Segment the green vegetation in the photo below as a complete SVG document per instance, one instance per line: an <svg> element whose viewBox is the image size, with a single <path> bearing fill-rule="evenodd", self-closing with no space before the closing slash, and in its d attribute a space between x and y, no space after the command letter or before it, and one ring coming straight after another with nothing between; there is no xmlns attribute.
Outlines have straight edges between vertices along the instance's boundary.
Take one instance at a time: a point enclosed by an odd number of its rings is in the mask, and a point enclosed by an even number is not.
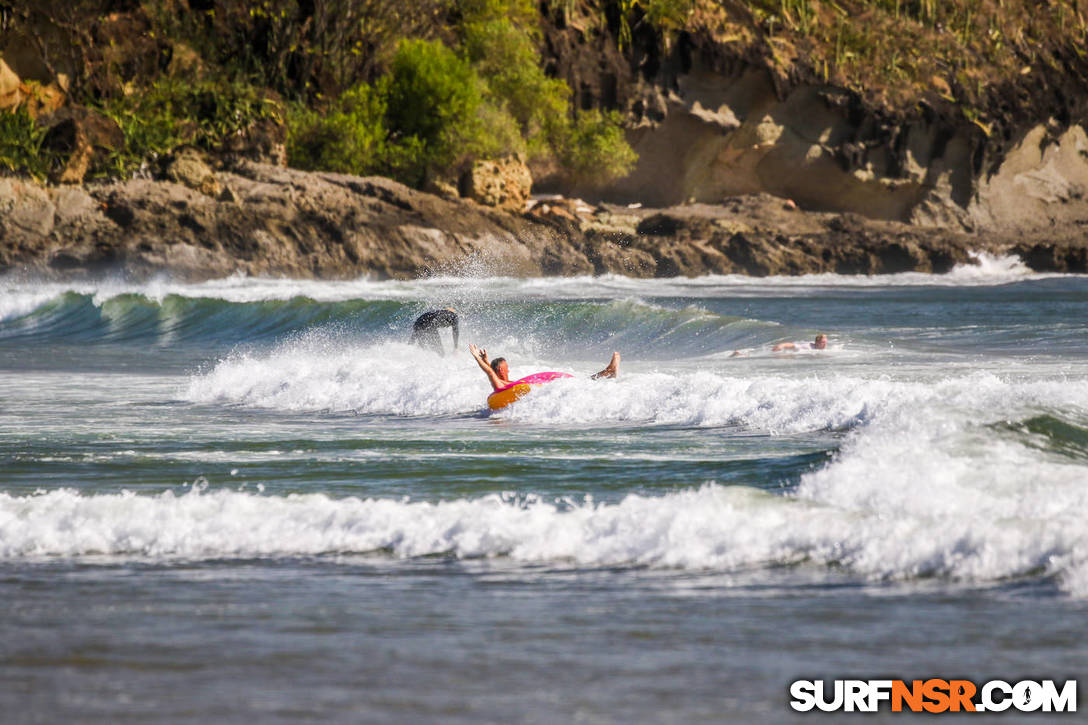
<svg viewBox="0 0 1088 725"><path fill-rule="evenodd" d="M346 92L324 113L298 105L293 108L288 123L287 152L293 166L307 170L324 170L342 173L356 174L379 168L384 164L387 132L384 124L385 102L383 97L364 84Z"/></svg>
<svg viewBox="0 0 1088 725"><path fill-rule="evenodd" d="M391 132L391 166L400 178L419 184L424 181L429 171L447 167L455 161L463 145L479 137L477 113L482 102L479 76L469 64L440 42L416 40L405 42L397 52L384 85L386 104L385 120Z"/></svg>
<svg viewBox="0 0 1088 725"><path fill-rule="evenodd" d="M288 163L305 169L388 174L417 187L436 177L452 176L467 161L514 151L536 161L553 161L572 179L603 181L628 172L634 159L617 113L575 113L568 84L543 72L541 14L533 0L211 0L42 0L33 6L18 7L0 33L0 50L10 41L55 49L45 61L58 77L65 75L75 102L97 108L121 127L125 144L91 169L93 175L126 176L180 146L193 145L216 153L264 118L286 125ZM27 117L3 116L4 167L43 174L28 133Z"/></svg>
<svg viewBox="0 0 1088 725"><path fill-rule="evenodd" d="M472 64L486 84L487 102L510 115L530 141L536 141L555 119L566 114L571 89L561 80L549 78L542 71L533 27L520 27L508 17L481 15L464 24L462 31L462 45L465 56Z"/></svg>
<svg viewBox="0 0 1088 725"><path fill-rule="evenodd" d="M683 32L724 56L764 66L784 88L796 83L824 83L854 91L868 107L909 114L923 103L956 112L988 133L996 118L1008 113L1010 87L1029 99L1050 79L1087 76L1088 1L1080 0L630 0L74 0L7 4L0 30L0 47L38 48L46 77L28 79L65 87L71 102L97 108L121 126L125 144L90 171L95 175L124 176L180 146L193 145L214 152L232 148L258 124L271 123L285 129L289 163L302 168L391 175L414 186L456 174L467 161L513 151L577 184L604 184L628 172L636 159L623 133L625 107L579 110L551 52L557 26L584 45L622 51L631 59L666 55ZM0 112L0 170L48 174L34 104Z"/></svg>
<svg viewBox="0 0 1088 725"><path fill-rule="evenodd" d="M0 112L0 167L12 172L25 172L39 180L44 179L48 170L46 161L41 151L41 146L45 131L35 123L23 105L13 111Z"/></svg>
<svg viewBox="0 0 1088 725"><path fill-rule="evenodd" d="M961 109L965 118L977 121L984 131L991 91L1017 84L1030 85L1032 73L1073 73L1070 58L1084 58L1084 46L1088 36L1088 3L1078 0L850 0L756 0L748 4L770 55L771 66L781 77L810 78L857 91L870 105L881 105L893 110L908 108L934 94ZM714 33L720 37L737 33L743 24L739 18L719 19Z"/></svg>
<svg viewBox="0 0 1088 725"><path fill-rule="evenodd" d="M125 146L111 153L104 167L93 171L98 175L115 176L128 176L146 161L152 161L184 145L215 151L235 134L244 134L257 122L264 119L280 122L283 116L281 104L246 83L205 80L188 82L175 78L162 78L140 93L105 100L100 110L119 125L124 135Z"/></svg>
<svg viewBox="0 0 1088 725"><path fill-rule="evenodd" d="M288 151L292 165L311 170L324 169L357 174L386 173L415 185L422 185L428 177L452 166L465 155L501 151L493 144L496 122L482 113L483 96L482 81L468 62L438 41L413 40L404 42L394 57L388 74L373 85L359 84L342 95L325 113L300 108L290 117Z"/></svg>
<svg viewBox="0 0 1088 725"><path fill-rule="evenodd" d="M569 110L571 92L564 81L547 77L540 65L538 19L531 4L523 0L463 0L457 4L457 41L452 48L437 40L404 40L392 56L387 73L374 82L355 85L322 113L301 108L291 115L288 148L290 164L307 169L326 169L359 174L384 173L418 187L431 178L445 176L468 159L493 156L512 151L523 153L535 160L554 157L573 181L601 184L629 172L636 158L622 132L622 119L618 114L593 112L574 114Z"/></svg>
<svg viewBox="0 0 1088 725"><path fill-rule="evenodd" d="M623 137L619 115L614 112L587 111L579 113L574 123L566 124L558 135L557 151L562 164L580 181L591 184L603 184L626 173L638 158Z"/></svg>

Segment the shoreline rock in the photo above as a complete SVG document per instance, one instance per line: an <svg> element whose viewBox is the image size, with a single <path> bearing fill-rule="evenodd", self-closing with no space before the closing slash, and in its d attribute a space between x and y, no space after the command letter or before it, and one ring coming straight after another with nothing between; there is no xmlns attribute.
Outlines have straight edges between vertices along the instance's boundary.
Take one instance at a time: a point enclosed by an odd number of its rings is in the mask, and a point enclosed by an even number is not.
<svg viewBox="0 0 1088 725"><path fill-rule="evenodd" d="M340 279L369 275L379 278L413 278L424 275L465 273L524 277L613 273L637 277L695 276L704 274L791 275L816 273L879 274L912 271L944 273L956 265L976 263L973 254L1016 255L1033 270L1088 273L1088 244L1079 225L981 235L868 219L856 215L799 211L785 200L765 194L732 198L720 205L696 204L659 209L629 208L562 199L542 201L527 213L509 213L467 200L448 199L409 188L385 178L306 172L243 160L215 174L224 191L213 196L172 181L134 180L85 186L41 187L29 180L0 177L0 273L60 278L120 272L135 279L164 274L193 281L237 275Z"/></svg>

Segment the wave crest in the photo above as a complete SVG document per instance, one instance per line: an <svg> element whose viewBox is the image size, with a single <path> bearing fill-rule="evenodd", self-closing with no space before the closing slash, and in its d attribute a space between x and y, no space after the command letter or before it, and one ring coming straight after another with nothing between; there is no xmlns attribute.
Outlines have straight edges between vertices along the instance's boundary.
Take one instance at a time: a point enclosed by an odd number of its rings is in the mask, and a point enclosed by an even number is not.
<svg viewBox="0 0 1088 725"><path fill-rule="evenodd" d="M616 504L553 502L496 495L434 503L355 498L335 499L319 494L276 497L224 490L143 496L126 493L84 497L68 489L20 498L0 493L0 556L6 559L95 556L161 559L249 558L384 553L399 557L443 555L461 558L505 557L524 564L588 567L648 567L724 571L800 564L840 568L867 580L938 578L988 584L1015 576L1055 576L1073 595L1086 596L1080 584L1088 580L1088 532L1073 524L1041 526L1028 516L1000 520L970 519L951 526L947 520L908 515L889 518L743 488L708 485L655 498L631 495Z"/></svg>

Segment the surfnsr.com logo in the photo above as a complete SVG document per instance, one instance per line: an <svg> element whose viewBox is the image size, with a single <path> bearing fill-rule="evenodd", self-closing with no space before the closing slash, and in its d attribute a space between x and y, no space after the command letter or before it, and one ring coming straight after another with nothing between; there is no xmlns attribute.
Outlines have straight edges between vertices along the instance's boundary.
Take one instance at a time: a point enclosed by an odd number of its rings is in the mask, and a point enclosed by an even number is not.
<svg viewBox="0 0 1088 725"><path fill-rule="evenodd" d="M790 705L795 711L806 712L816 709L826 712L875 712L887 707L893 712L923 712L932 713L961 712L1002 712L1010 710L1022 712L1077 712L1077 680L1067 680L1060 687L1052 680L1008 682L994 679L979 686L968 680L934 679L907 681L901 680L834 680L829 688L823 680L797 680L790 685Z"/></svg>

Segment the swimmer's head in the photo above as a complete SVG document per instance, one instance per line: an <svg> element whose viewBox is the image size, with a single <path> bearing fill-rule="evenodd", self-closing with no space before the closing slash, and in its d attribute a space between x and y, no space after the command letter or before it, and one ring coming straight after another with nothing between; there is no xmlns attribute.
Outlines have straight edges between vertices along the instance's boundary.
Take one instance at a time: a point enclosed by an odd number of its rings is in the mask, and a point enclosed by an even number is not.
<svg viewBox="0 0 1088 725"><path fill-rule="evenodd" d="M827 348L827 334L821 333L816 336L813 344L813 348L821 350Z"/></svg>
<svg viewBox="0 0 1088 725"><path fill-rule="evenodd" d="M492 360L490 364L493 371L503 380L508 380L509 371L506 360L502 357L499 357Z"/></svg>

